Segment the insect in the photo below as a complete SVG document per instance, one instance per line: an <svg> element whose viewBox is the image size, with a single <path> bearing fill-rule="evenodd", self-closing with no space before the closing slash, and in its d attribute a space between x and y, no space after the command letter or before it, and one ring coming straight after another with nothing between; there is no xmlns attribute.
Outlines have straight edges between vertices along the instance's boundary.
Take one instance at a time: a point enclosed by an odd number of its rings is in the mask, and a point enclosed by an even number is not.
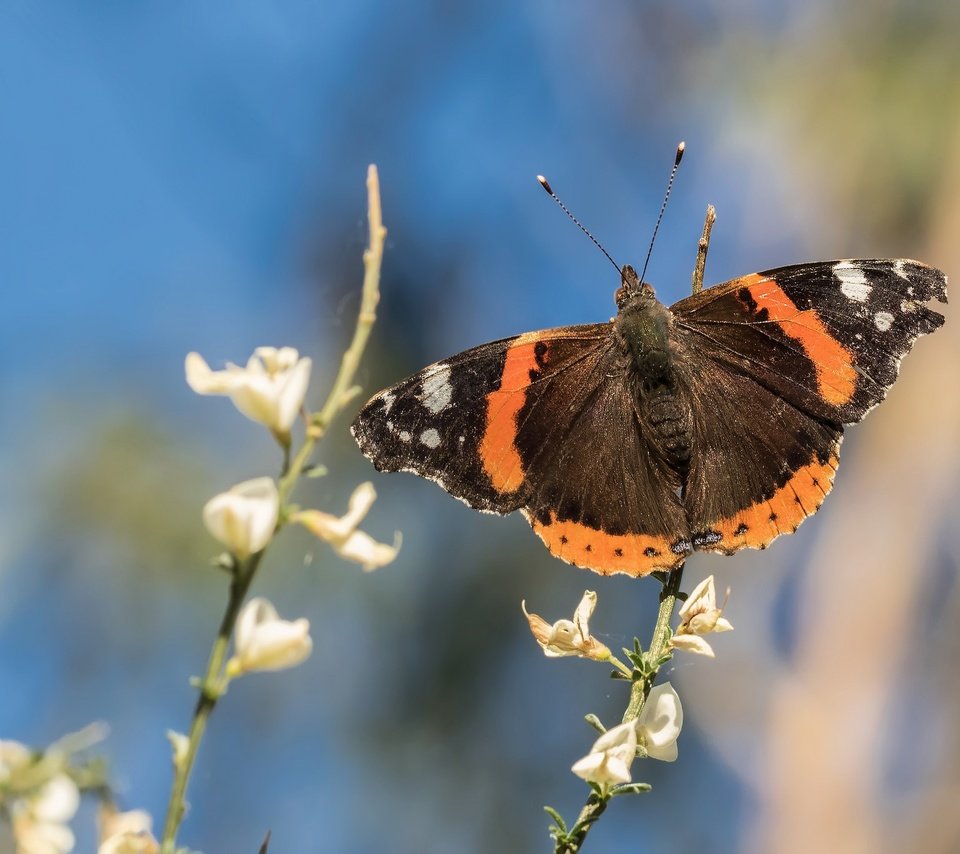
<svg viewBox="0 0 960 854"><path fill-rule="evenodd" d="M732 554L743 548L766 548L778 535L791 533L819 508L832 487L845 425L854 424L885 397L916 338L941 327L945 318L924 303L947 300L945 274L916 260L822 260L767 270L704 289L666 308L631 266L621 267L616 317L608 322L536 331L481 345L434 364L374 396L361 410L351 429L361 449L380 471L410 471L429 479L477 510L503 514L520 510L552 555L602 574L642 575L675 569L695 550Z"/></svg>

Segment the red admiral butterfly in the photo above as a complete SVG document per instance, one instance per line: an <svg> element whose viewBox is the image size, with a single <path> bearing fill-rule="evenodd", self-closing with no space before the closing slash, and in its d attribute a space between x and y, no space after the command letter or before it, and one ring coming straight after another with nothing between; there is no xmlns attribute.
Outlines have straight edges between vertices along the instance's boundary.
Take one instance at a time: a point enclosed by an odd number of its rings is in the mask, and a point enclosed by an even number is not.
<svg viewBox="0 0 960 854"><path fill-rule="evenodd" d="M818 261L751 274L696 293L666 308L630 266L622 267L616 317L609 322L533 332L476 347L430 366L370 399L351 427L360 448L380 471L410 471L432 480L476 510L505 514L520 509L551 553L567 562L605 574L643 575L679 566L694 549L732 554L742 548L764 548L779 535L792 532L821 506L833 483L844 426L855 423L884 398L915 339L940 327L945 319L923 303L946 300L945 274L913 260Z"/></svg>

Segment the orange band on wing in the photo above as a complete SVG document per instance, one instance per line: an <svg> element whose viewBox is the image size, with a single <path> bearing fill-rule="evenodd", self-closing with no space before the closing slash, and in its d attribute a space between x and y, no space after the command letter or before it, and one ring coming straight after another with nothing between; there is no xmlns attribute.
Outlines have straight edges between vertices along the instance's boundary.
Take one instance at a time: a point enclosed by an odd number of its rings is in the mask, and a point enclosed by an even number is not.
<svg viewBox="0 0 960 854"><path fill-rule="evenodd" d="M513 493L522 485L524 478L523 464L515 443L517 432L517 417L526 400L526 389L530 384L530 372L538 369L535 351L536 341L530 340L526 343L513 344L507 351L499 389L487 395L486 425L479 449L480 458L484 469L495 489L502 493Z"/></svg>
<svg viewBox="0 0 960 854"><path fill-rule="evenodd" d="M636 577L643 576L657 570L670 570L683 562L690 550L687 538L678 536L676 542L682 542L679 553L672 550L671 541L664 537L641 534L614 535L573 521L557 521L555 513L551 515L551 522L544 524L525 511L534 531L541 539L552 554L565 561L604 574L623 573Z"/></svg>
<svg viewBox="0 0 960 854"><path fill-rule="evenodd" d="M734 515L711 524L707 534L720 535L720 539L705 545L698 545L699 549L707 551L732 552L744 548L764 548L774 539L781 534L794 532L802 521L817 511L831 488L838 461L836 446L831 456L824 464L814 455L810 462L795 472L789 480L768 499L756 503Z"/></svg>
<svg viewBox="0 0 960 854"><path fill-rule="evenodd" d="M826 328L815 310L800 310L774 280L755 274L745 277L742 281L759 311L766 309L769 319L777 323L787 335L799 342L808 357L814 364L819 392L828 403L838 406L848 403L853 396L856 386L856 372L853 367L854 356Z"/></svg>

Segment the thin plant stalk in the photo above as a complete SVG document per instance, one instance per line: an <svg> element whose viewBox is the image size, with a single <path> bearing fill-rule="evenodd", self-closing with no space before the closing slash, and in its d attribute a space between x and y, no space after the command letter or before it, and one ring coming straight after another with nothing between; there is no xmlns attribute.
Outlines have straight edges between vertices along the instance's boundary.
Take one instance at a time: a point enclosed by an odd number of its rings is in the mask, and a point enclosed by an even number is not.
<svg viewBox="0 0 960 854"><path fill-rule="evenodd" d="M671 633L670 625L682 578L683 563L678 568L669 573L663 582L658 613L646 659L651 662L659 661L666 652ZM558 839L553 854L578 854L591 827L604 812L610 800L610 795L593 790L582 808L570 833ZM658 673L659 666L649 672L634 679L628 704L623 716L623 722L634 720L639 717Z"/></svg>
<svg viewBox="0 0 960 854"><path fill-rule="evenodd" d="M383 226L378 174L375 165L370 165L367 176L369 243L363 257L365 270L360 308L352 340L344 355L329 395L321 410L310 419L303 444L291 459L289 447L285 445L282 473L278 483L281 508L285 505L311 457L317 443L324 435L331 422L359 392L353 381L375 320L379 296L380 277L386 232ZM224 671L227 653L238 615L264 556L265 549L241 562L234 561L231 567L232 576L227 604L212 646L205 673L199 683L198 696L182 755L175 754L175 769L161 843L161 854L174 854L177 834L186 811L186 791L208 720L219 699L223 696L229 680ZM277 530L285 525L285 515L281 512Z"/></svg>

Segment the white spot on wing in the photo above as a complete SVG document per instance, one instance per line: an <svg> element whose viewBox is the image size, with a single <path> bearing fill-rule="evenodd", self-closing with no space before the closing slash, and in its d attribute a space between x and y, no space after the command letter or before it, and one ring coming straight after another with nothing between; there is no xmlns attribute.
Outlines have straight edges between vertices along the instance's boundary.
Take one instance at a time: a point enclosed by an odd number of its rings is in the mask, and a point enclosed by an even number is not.
<svg viewBox="0 0 960 854"><path fill-rule="evenodd" d="M431 449L438 447L440 443L440 436L437 430L433 428L429 428L420 433L420 442Z"/></svg>
<svg viewBox="0 0 960 854"><path fill-rule="evenodd" d="M897 259L893 265L893 270L896 275L906 280L910 280L906 271L905 264L903 259Z"/></svg>
<svg viewBox="0 0 960 854"><path fill-rule="evenodd" d="M399 438L404 442L409 442L411 438L411 434L408 431L404 430L399 433Z"/></svg>
<svg viewBox="0 0 960 854"><path fill-rule="evenodd" d="M448 365L442 364L426 375L422 381L421 402L433 414L438 414L449 406L452 398L452 387L450 383L450 369Z"/></svg>
<svg viewBox="0 0 960 854"><path fill-rule="evenodd" d="M893 323L895 318L891 313L882 311L875 314L874 318L874 322L878 330L882 332L889 330Z"/></svg>
<svg viewBox="0 0 960 854"><path fill-rule="evenodd" d="M850 261L843 261L836 264L833 269L833 274L841 281L841 291L849 299L856 302L865 302L872 291L872 287L869 283L862 269Z"/></svg>
<svg viewBox="0 0 960 854"><path fill-rule="evenodd" d="M388 393L384 393L381 398L383 404L383 408L384 414L389 413L395 401L395 395Z"/></svg>

